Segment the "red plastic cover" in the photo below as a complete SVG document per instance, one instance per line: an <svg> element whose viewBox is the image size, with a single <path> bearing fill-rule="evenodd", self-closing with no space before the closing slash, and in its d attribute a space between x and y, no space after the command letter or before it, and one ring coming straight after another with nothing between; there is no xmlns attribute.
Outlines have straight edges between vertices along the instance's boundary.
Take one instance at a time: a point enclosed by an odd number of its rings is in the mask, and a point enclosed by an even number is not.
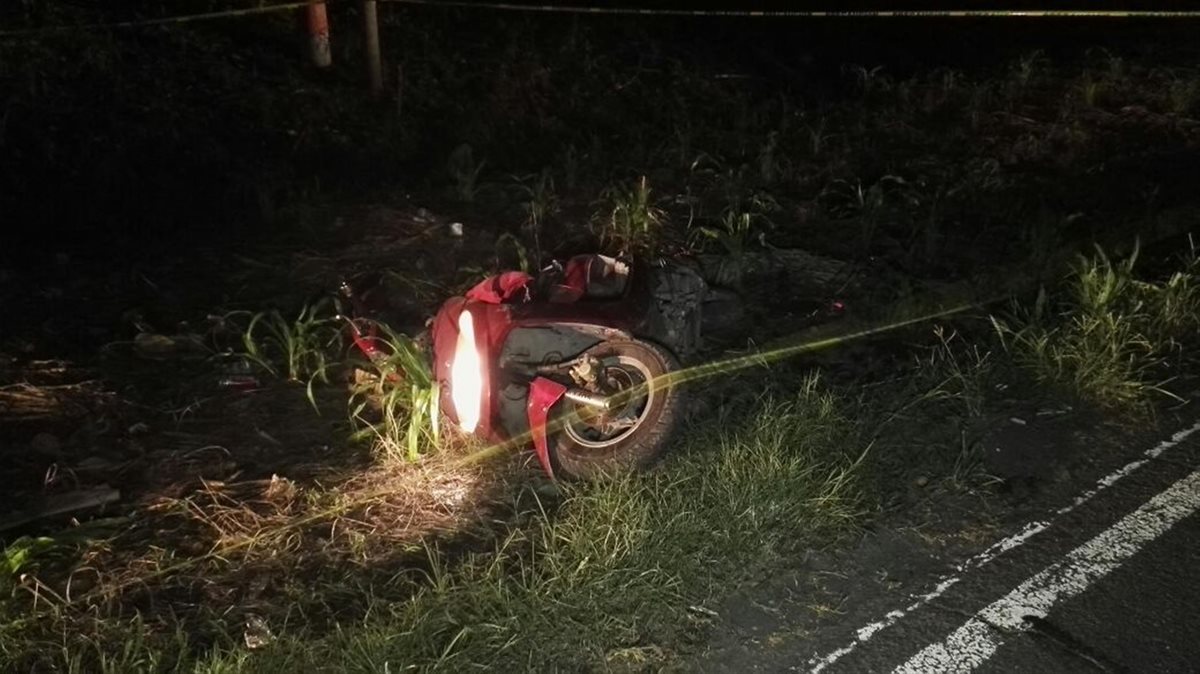
<svg viewBox="0 0 1200 674"><path fill-rule="evenodd" d="M529 300L529 284L534 280L530 275L519 271L508 271L494 276L488 277L467 291L465 296L469 299L491 304L498 304Z"/></svg>

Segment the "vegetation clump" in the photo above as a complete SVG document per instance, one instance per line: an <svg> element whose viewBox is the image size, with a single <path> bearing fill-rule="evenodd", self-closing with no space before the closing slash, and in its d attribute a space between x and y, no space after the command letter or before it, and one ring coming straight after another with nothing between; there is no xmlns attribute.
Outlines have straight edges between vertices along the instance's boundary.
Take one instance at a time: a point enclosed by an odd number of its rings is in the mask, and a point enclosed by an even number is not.
<svg viewBox="0 0 1200 674"><path fill-rule="evenodd" d="M1165 387L1169 380L1164 367L1170 357L1180 353L1184 344L1194 341L1200 320L1200 264L1193 250L1178 269L1165 279L1145 280L1134 273L1139 254L1136 248L1126 259L1114 260L1098 248L1093 256L1081 256L1075 263L1063 292L1055 300L1042 289L1031 309L1015 311L1013 317L993 321L1005 346L1038 380L1103 409L1149 414L1155 397L1173 395Z"/></svg>

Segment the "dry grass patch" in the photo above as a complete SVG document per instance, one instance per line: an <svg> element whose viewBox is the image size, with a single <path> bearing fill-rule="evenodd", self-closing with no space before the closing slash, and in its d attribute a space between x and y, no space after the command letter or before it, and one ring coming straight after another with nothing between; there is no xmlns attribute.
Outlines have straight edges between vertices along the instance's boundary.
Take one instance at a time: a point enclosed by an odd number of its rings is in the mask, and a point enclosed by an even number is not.
<svg viewBox="0 0 1200 674"><path fill-rule="evenodd" d="M235 482L199 480L188 495L148 497L138 516L108 522L113 527L105 537L81 537L59 546L59 555L31 565L12 583L0 654L4 668L56 669L68 666L99 667L115 653L98 635L137 626L145 634L141 654L174 661L214 645L233 645L247 616L253 615L271 626L301 619L311 628L361 616L374 598L407 598L426 577L428 564L427 545L460 546L488 536L483 524L506 495L511 468L463 466L460 453L443 452L416 462L383 464L328 486L299 483L283 477ZM58 650L44 648L51 641L62 645Z"/></svg>

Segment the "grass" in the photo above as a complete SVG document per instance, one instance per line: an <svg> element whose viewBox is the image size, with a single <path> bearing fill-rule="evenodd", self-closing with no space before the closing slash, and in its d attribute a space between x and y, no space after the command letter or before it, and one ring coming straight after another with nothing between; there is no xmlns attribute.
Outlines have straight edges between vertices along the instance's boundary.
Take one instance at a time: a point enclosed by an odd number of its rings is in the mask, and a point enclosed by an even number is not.
<svg viewBox="0 0 1200 674"><path fill-rule="evenodd" d="M225 484L215 481L182 498L160 497L135 523L117 523L115 535L78 540L69 551L70 533L56 536L51 552L68 562L65 568L42 555L32 561L42 567L13 580L11 598L0 606L0 668L9 671L162 671L146 663L167 663L166 671L190 671L198 657L213 648L242 648L244 616L262 613L276 631L297 621L318 632L334 620L362 614L370 598L394 600L410 597L424 563L413 566L414 555L422 554L422 540L431 545L470 525L490 498L477 493L478 471L432 460L417 466L406 463L389 465L325 487L278 478Z"/></svg>
<svg viewBox="0 0 1200 674"><path fill-rule="evenodd" d="M657 39L634 21L558 23L424 13L386 24L385 61L403 66L395 94L407 101L403 120L368 99L350 68L338 68L321 82L281 55L274 40L194 33L191 27L172 27L161 42L90 34L80 43L0 44L15 55L0 72L0 85L14 102L0 129L35 168L5 176L5 192L36 206L48 202L36 176L61 174L91 196L77 200L86 211L178 213L178 192L195 201L277 214L261 219L292 227L277 207L339 194L360 196L367 185L389 191L401 183L418 200L444 196L480 220L515 226L512 216L541 223L545 199L516 197L533 211L523 212L508 201L485 213L484 174L536 176L547 171L560 178L557 198L566 213L607 192L595 226L615 249L653 241L653 209L670 216L672 196L686 194L709 200L685 169L698 156L718 157L733 172L744 172L788 210L813 203L827 185L830 209L862 211L860 239L922 220L903 212L931 208L901 204L906 192L882 177L900 176L927 195L952 195L939 209L938 231L952 231L968 206L978 231L1009 228L1025 219L1007 211L1035 208L1018 202L1023 184L985 205L963 203L976 195L961 184L968 163L1004 157L1004 167L1057 161L1064 153L1044 136L1096 121L1076 119L1080 88L1093 84L1105 110L1137 105L1185 116L1195 111L1197 74L1193 67L1122 56L1118 47L1088 51L1083 63L1038 49L1024 54L998 49L991 67L963 71L940 67L910 74L881 57L843 51L832 43L828 58L877 58L881 61L817 72L805 65L747 58L748 52ZM185 156L204 171L203 181L190 165L178 164L159 204L128 198L99 177L74 175L66 156L103 159L97 174L131 179L136 170L161 171L165 158ZM98 20L102 16L60 0L14 22ZM177 129L205 127L210 118L238 123L212 125L221 132L200 144ZM1047 178L1048 203L1080 203L1059 180ZM622 177L641 175L654 185L655 205L638 204L643 183L621 184ZM821 239L845 235L837 213L823 213ZM256 77L248 93L245 63L271 62L270 76ZM1100 156L1113 156L1100 123L1089 142ZM291 26L263 22L262 33L285 41ZM541 224L533 227L535 255L562 242L541 239ZM810 83L796 90L769 78L782 72ZM1155 147L1176 147L1181 138L1165 133L1152 139ZM955 251L971 250L971 236L955 231ZM743 69L765 72L765 81L726 75ZM147 64L134 78L118 65L125 61ZM349 55L358 49L353 32L341 43ZM113 113L99 129L94 117L111 109ZM706 212L723 213L727 202ZM203 64L193 73L183 63Z"/></svg>
<svg viewBox="0 0 1200 674"><path fill-rule="evenodd" d="M242 343L246 357L265 372L295 382L319 380L327 382L327 371L334 363L330 355L340 350L341 333L327 303L320 302L302 307L294 319L288 320L278 309L259 313L252 316L243 334Z"/></svg>
<svg viewBox="0 0 1200 674"><path fill-rule="evenodd" d="M603 250L612 253L655 253L662 238L666 215L665 211L655 205L647 178L643 175L633 186L618 185L607 188L601 195L600 200L603 210L594 217L593 222Z"/></svg>
<svg viewBox="0 0 1200 674"><path fill-rule="evenodd" d="M832 216L857 221L859 255L864 256L869 253L881 228L893 228L908 221L920 203L916 190L904 178L894 175L886 175L866 186L859 180L850 181L838 179L834 181L821 192L820 201Z"/></svg>
<svg viewBox="0 0 1200 674"><path fill-rule="evenodd" d="M710 248L729 257L733 267L739 265L744 255L756 244L765 246L767 233L774 227L770 217L781 208L769 192L747 188L743 175L728 170L719 175L718 183L723 183L721 189L726 205L714 222L700 222L691 217L688 229L688 240L690 247L696 250Z"/></svg>
<svg viewBox="0 0 1200 674"><path fill-rule="evenodd" d="M460 670L662 668L678 664L692 642L703 635L723 599L749 579L783 568L803 549L829 544L906 488L913 470L951 489L978 489L979 456L969 428L985 414L997 364L994 355L947 328L938 328L933 343L906 372L869 390L855 383L853 399L838 393L813 372L787 384L787 368L776 368L769 395L737 393L714 406L656 471L597 483L560 485L555 492L521 477L519 487L481 487L495 476L452 468L454 455L439 452L412 464L401 440L409 437L401 399L394 422L375 422L395 440L394 456L356 480L321 489L274 479L254 493L241 493L245 485L216 486L178 501L147 526L155 530L201 525L199 557L169 548L125 558L120 568L106 571L106 598L168 597L204 578L208 588L243 588L255 578L277 578L268 594L247 594L243 603L140 616L47 598L54 616L41 622L4 622L0 667L112 672L137 670L214 672ZM390 335L397 374L416 351L405 338ZM1185 280L1174 280L1171 298L1187 296ZM88 564L106 569L102 554L91 552ZM253 650L245 642L246 621L253 623ZM750 389L728 381L728 392ZM437 522L419 520L440 512ZM105 543L115 551L129 544Z"/></svg>
<svg viewBox="0 0 1200 674"><path fill-rule="evenodd" d="M388 28L388 62L403 64L406 107L402 122L365 100L346 68L318 81L280 62L271 39L236 40L217 30L166 29L154 40L104 34L81 46L10 47L0 84L13 101L0 129L26 169L1 178L16 205L61 223L65 203L43 185L72 184L81 213L105 213L120 225L232 205L294 231L278 204L321 222L303 202L376 189L453 213L483 240L495 228L528 232L532 257L515 237L496 241L489 254L511 245L526 269L590 231L610 252L656 251L688 236L680 210L696 216L695 240L736 258L770 227L772 244L907 268L881 282L880 302L893 302L919 262L947 277L966 277L983 266L1007 270L1072 238L1121 230L1146 204L1082 180L1114 157L1148 158L1179 148L1185 127L1155 116L1193 114L1199 89L1195 70L1111 55L1099 71L1032 52L993 72L942 70L908 75L867 64L832 82L798 71L803 87L787 91L767 79L737 77L750 52L728 60L706 44L703 59L629 29L605 31L580 21L568 31L489 19L473 29L459 18L414 13ZM911 470L965 482L976 457L966 428L985 414L995 371L1007 364L983 336L957 337L948 329L897 386L880 386L860 400L839 399L811 378L794 394L779 393L716 414L658 472L602 484L479 495L481 477L452 467L453 452L438 452L436 394L409 338L388 334L392 356L359 387L349 415L376 448L374 465L316 484L286 479L201 485L140 510L129 532L94 540L78 557L79 583L95 568L104 601L57 603L40 546L12 548L9 560L46 586L37 607L54 606L42 632L32 627L27 585L5 604L0 669L25 669L30 661L69 671L187 670L244 671L659 667L705 626L710 611L738 581L785 564L789 552L851 528ZM1146 280L1102 255L1080 263L1066 287L996 323L1009 355L1045 386L1114 410L1147 409L1166 377L1161 368L1197 328L1195 262L1170 277ZM315 385L334 367L340 347L323 311L309 306L295 317L271 311L251 318L242 350L268 374ZM244 648L243 623L248 612L264 613L274 642L252 652ZM483 180L493 175L525 175L499 199ZM419 256L393 247L370 264L403 266ZM152 173L165 178L154 192L114 189ZM901 439L880 459L880 428ZM1101 196L1095 216L1067 209ZM175 129L214 129L202 144ZM1146 116L1111 117L1127 106L1149 110ZM1165 190L1163 208L1192 203ZM1020 223L1050 223L1019 237Z"/></svg>
<svg viewBox="0 0 1200 674"><path fill-rule="evenodd" d="M45 537L34 538L27 536L23 536L8 543L3 549L3 566L0 566L0 575L5 583L27 571L37 556L52 548L54 544L53 539Z"/></svg>
<svg viewBox="0 0 1200 674"><path fill-rule="evenodd" d="M916 366L924 376L936 381L930 389L936 398L955 401L960 407L959 416L968 419L981 418L987 405L996 363L991 351L977 341L969 342L956 332L948 332L945 326L934 326L935 343L925 355L916 357Z"/></svg>
<svg viewBox="0 0 1200 674"><path fill-rule="evenodd" d="M527 485L514 493L510 513L481 547L462 549L431 539L412 539L419 563L381 574L375 583L360 585L326 560L324 573L291 579L306 596L283 603L252 602L272 635L271 644L250 654L241 642L243 607L235 606L229 616L210 615L218 629L207 645L190 641L197 629L171 619L149 630L138 620L109 619L64 640L60 652L22 652L33 643L13 638L0 651L0 665L18 667L33 661L79 671L115 672L136 669L218 672L429 670L581 668L625 658L655 644L668 654L676 642L699 629L722 598L747 579L858 524L869 504L858 484L859 467L870 457L844 403L811 374L796 389L745 402L688 436L659 471L597 483L563 485L553 496ZM256 518L236 510L208 514L207 521L225 524L231 535L203 565L215 579L239 566L254 568L269 560L272 567L321 553L305 532L316 522L296 509L306 501L298 487L272 497L290 519L259 509ZM325 629L314 629L311 617L315 599L354 603L355 609ZM324 509L343 508L345 528L387 504L386 497L367 508L325 499ZM410 485L434 493L435 482Z"/></svg>
<svg viewBox="0 0 1200 674"><path fill-rule="evenodd" d="M693 229L693 233L691 237L694 247L701 248L703 243L711 242L716 244L736 261L741 258L752 241L757 228L755 214L748 212L731 211L726 212L716 226L698 226Z"/></svg>
<svg viewBox="0 0 1200 674"><path fill-rule="evenodd" d="M480 190L479 178L486 164L486 160L475 161L472 146L464 143L456 147L450 154L447 160L446 167L447 172L453 182L453 196L460 201L468 203L474 201Z"/></svg>
<svg viewBox="0 0 1200 674"><path fill-rule="evenodd" d="M557 214L559 207L554 178L549 169L543 169L540 173L516 178L516 187L519 194L525 216L523 227L533 240L534 264L540 268L542 260L542 237L544 228ZM521 270L531 272L525 253L521 249L520 256L522 262Z"/></svg>
<svg viewBox="0 0 1200 674"><path fill-rule="evenodd" d="M370 364L373 372L355 384L350 401L350 419L357 428L355 438L372 440L378 455L385 460L403 458L415 462L425 448L437 447L440 441L439 388L433 377L427 352L411 338L395 331L383 324L376 324L379 336L376 343L386 352L387 356Z"/></svg>
<svg viewBox="0 0 1200 674"><path fill-rule="evenodd" d="M371 605L368 617L315 641L303 633L281 631L278 643L251 657L240 654L219 655L198 667L198 671L381 671L411 667L433 671L457 671L481 667L493 669L579 669L623 658L638 648L662 643L666 648L683 633L695 629L720 598L741 582L795 552L855 525L863 515L865 502L854 477L865 451L841 404L814 375L807 378L795 394L771 396L745 418L695 434L662 471L599 483L565 486L554 504L525 493L533 509L521 523L510 525L498 535L494 548L451 562L442 551L431 549L427 582L409 601ZM330 661L329 653L339 653L342 660Z"/></svg>
<svg viewBox="0 0 1200 674"><path fill-rule="evenodd" d="M1124 260L1112 260L1101 250L1077 261L1061 295L1054 299L1043 290L1030 310L1015 310L1009 319L995 319L995 326L1006 347L1039 381L1103 409L1145 415L1152 413L1154 398L1171 395L1165 387L1169 379L1163 367L1169 357L1180 350L1182 342L1194 339L1200 307L1197 273L1200 269L1194 249L1168 278L1161 280L1143 280L1134 273L1139 254L1137 248Z"/></svg>

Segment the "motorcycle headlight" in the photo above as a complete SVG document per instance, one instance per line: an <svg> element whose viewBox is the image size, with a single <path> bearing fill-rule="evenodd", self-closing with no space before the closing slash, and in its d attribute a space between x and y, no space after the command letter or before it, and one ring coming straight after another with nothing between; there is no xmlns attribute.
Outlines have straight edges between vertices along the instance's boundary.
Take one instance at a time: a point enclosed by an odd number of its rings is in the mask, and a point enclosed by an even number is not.
<svg viewBox="0 0 1200 674"><path fill-rule="evenodd" d="M458 319L458 334L452 363L450 367L451 382L451 396L459 425L463 431L470 433L474 431L480 420L483 395L483 365L479 352L475 334L474 322L471 312L463 310Z"/></svg>

